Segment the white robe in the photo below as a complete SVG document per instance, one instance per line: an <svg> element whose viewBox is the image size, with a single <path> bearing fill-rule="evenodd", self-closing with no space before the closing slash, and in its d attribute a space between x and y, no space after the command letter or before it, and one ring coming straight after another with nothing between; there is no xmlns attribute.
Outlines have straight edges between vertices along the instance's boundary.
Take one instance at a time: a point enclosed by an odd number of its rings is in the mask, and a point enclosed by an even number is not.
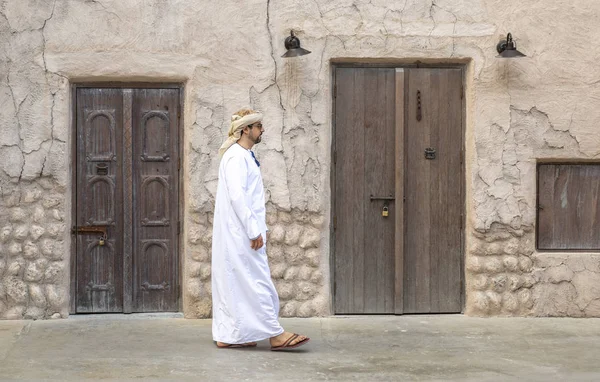
<svg viewBox="0 0 600 382"><path fill-rule="evenodd" d="M279 307L279 299L270 274L266 252L266 231L264 187L260 170L249 152L238 144L234 144L225 153L221 159L213 225L212 266L213 339L220 342L236 344L263 340L283 333L283 329L278 321ZM250 246L250 240L263 235L265 245L255 252Z"/></svg>

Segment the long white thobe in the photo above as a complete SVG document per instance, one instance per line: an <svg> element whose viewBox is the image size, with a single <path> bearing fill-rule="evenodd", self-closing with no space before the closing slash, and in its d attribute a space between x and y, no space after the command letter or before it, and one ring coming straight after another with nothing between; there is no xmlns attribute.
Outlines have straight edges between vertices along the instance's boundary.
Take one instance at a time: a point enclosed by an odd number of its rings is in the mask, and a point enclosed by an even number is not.
<svg viewBox="0 0 600 382"><path fill-rule="evenodd" d="M264 187L260 170L249 151L235 143L225 153L220 162L213 228L212 255L213 339L220 342L236 344L263 340L284 333L278 321L279 307L279 299L271 277L266 254L266 231ZM265 245L258 250L253 250L250 246L251 239L257 238L260 234L264 237Z"/></svg>

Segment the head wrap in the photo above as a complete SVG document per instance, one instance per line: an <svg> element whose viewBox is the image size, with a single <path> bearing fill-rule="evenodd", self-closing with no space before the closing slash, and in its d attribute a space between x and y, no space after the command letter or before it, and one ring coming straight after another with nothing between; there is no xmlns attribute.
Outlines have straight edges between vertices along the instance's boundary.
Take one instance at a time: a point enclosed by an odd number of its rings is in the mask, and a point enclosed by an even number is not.
<svg viewBox="0 0 600 382"><path fill-rule="evenodd" d="M228 132L228 137L222 145L219 150L219 157L222 157L225 152L234 144L241 138L241 134L244 127L251 125L262 120L263 116L262 114L257 112L258 113L249 114L243 117L236 114L233 115L231 119L231 125Z"/></svg>

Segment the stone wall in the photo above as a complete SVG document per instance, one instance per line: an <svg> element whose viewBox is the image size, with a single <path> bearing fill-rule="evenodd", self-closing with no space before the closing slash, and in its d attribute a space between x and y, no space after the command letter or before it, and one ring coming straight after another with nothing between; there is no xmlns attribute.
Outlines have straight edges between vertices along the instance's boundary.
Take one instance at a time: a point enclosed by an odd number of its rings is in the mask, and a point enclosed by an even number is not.
<svg viewBox="0 0 600 382"><path fill-rule="evenodd" d="M330 310L328 296L328 277L323 272L323 257L320 247L324 219L321 215L298 210L288 211L278 210L270 203L268 207L267 220L269 227L267 250L271 271L280 299L280 314L285 317L308 317L328 314ZM211 313L211 272L210 257L212 230L212 213L194 213L191 217L192 223L188 230L188 252L186 270L187 281L185 292L186 317L209 317Z"/></svg>
<svg viewBox="0 0 600 382"><path fill-rule="evenodd" d="M265 182L272 233L268 244L274 278L282 299L282 314L303 316L330 314L329 245L332 62L386 63L393 65L420 62L461 64L467 67L466 162L466 313L472 315L599 316L598 253L538 253L535 248L535 176L537 160L600 160L599 68L596 58L600 45L596 16L600 11L600 3L581 0L516 1L481 0L465 2L446 0L345 0L216 2L207 0L0 0L0 252L0 318L67 316L71 222L70 83L84 81L157 81L185 83L183 138L184 228L182 239L184 313L188 317L207 317L210 313L210 231L218 164L217 150L225 136L231 113L247 105L264 111L266 135L257 150ZM510 31L528 58L509 60L496 59L495 44ZM292 28L312 54L291 60L282 58L284 40Z"/></svg>
<svg viewBox="0 0 600 382"><path fill-rule="evenodd" d="M68 316L68 287L66 283L68 279L69 249L65 245L64 188L47 178L42 178L36 181L22 181L18 184L2 185L0 204L0 218L3 223L0 229L0 249L3 255L0 259L0 317L8 319L20 319L59 318Z"/></svg>

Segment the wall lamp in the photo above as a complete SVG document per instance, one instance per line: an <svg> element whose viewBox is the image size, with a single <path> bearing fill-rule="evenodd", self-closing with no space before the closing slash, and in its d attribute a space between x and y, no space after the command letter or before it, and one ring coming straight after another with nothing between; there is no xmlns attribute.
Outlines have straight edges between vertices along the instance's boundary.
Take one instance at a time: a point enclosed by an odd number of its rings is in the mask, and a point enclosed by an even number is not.
<svg viewBox="0 0 600 382"><path fill-rule="evenodd" d="M289 36L285 39L284 45L287 50L287 52L281 56L284 58L297 57L309 54L311 52L305 49L301 48L300 44L300 40L294 35L293 31L291 31Z"/></svg>
<svg viewBox="0 0 600 382"><path fill-rule="evenodd" d="M512 34L508 32L506 40L502 40L497 44L496 48L499 54L499 55L495 57L502 58L511 58L526 57L526 55L518 51L516 46L516 42L513 41Z"/></svg>

